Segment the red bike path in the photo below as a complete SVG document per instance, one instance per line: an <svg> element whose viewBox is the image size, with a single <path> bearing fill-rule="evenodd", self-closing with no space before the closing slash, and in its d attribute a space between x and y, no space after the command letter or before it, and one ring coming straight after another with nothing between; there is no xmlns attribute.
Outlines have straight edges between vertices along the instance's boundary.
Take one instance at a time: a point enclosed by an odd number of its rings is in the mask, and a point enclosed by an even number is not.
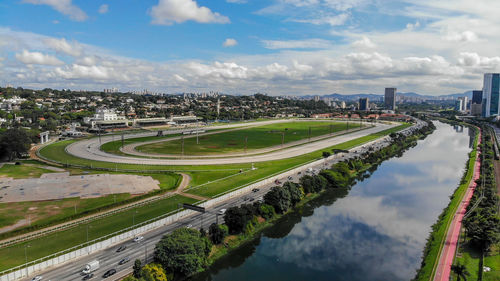
<svg viewBox="0 0 500 281"><path fill-rule="evenodd" d="M476 187L476 181L480 175L480 156L479 158L480 151L478 150L476 160L474 166L474 175L460 204L455 214L447 234L445 243L440 255L439 262L434 277L433 281L449 281L451 271L451 267L454 259L460 233L462 220L466 212L466 209L468 205ZM481 142L481 133L479 136L478 148Z"/></svg>

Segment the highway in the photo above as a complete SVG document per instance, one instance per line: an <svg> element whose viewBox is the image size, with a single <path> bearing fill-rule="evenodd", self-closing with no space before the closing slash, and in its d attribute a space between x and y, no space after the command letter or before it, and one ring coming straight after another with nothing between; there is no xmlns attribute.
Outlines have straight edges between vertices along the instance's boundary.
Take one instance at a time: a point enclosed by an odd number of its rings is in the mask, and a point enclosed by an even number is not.
<svg viewBox="0 0 500 281"><path fill-rule="evenodd" d="M221 209L240 205L246 203L253 203L265 194L271 187L276 185L271 183L260 187L258 191L245 194L228 200L208 209L204 214L199 213L181 219L173 223L161 227L141 235L145 238L139 242L134 242L131 240L117 244L112 247L56 267L37 274L43 276L43 280L50 280L54 281L63 280L80 280L84 278L80 273L86 263L97 259L100 263L100 268L94 272L95 275L93 280L100 280L106 271L113 268L117 270L116 274L106 279L109 280L117 280L131 273L133 264L136 258L142 261L146 258L148 262L152 261L155 244L160 240L162 236L176 229L176 228L189 226L198 230L203 225L203 229L207 230L210 224L216 221L216 213ZM359 156L370 149L377 150L389 144L388 137L384 137L352 149L347 153L341 153L331 157L314 167L312 173L314 173L339 161ZM298 182L300 177L312 171L304 169L298 174L292 176L291 181ZM128 257L130 261L123 265L118 264L124 257ZM116 250L123 245L127 247L124 251L117 253ZM404 130L405 134L411 133L413 127ZM288 178L280 178L281 183L289 180ZM223 222L222 216L219 216L219 223Z"/></svg>
<svg viewBox="0 0 500 281"><path fill-rule="evenodd" d="M202 165L225 164L234 164L251 163L275 160L283 159L298 156L348 141L397 126L399 124L390 124L374 123L374 127L338 136L279 150L264 154L238 157L229 157L213 159L156 159L140 158L129 156L124 156L107 153L101 150L100 147L103 142L103 136L100 143L98 138L94 138L73 143L66 148L67 152L77 157L92 160L125 164L154 165ZM112 137L107 137L105 141L109 141Z"/></svg>

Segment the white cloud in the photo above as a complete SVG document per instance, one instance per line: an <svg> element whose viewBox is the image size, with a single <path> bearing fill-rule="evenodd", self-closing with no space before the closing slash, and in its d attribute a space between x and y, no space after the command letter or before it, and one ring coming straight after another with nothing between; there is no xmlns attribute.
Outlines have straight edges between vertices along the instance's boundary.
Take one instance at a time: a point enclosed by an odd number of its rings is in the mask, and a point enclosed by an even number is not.
<svg viewBox="0 0 500 281"><path fill-rule="evenodd" d="M212 12L209 8L202 6L198 6L197 2L190 0L159 0L158 5L152 7L150 13L152 17L152 23L160 25L171 25L174 23L181 23L187 21L195 21L201 23L220 23L224 24L230 22L229 18L216 12Z"/></svg>
<svg viewBox="0 0 500 281"><path fill-rule="evenodd" d="M46 54L45 54L38 52L30 52L26 50L23 50L22 53L16 53L15 55L16 59L26 64L52 65L60 65L64 64L62 61L53 56Z"/></svg>
<svg viewBox="0 0 500 281"><path fill-rule="evenodd" d="M362 39L353 42L354 47L363 49L364 48L368 49L375 48L376 46L368 37L364 36L363 35Z"/></svg>
<svg viewBox="0 0 500 281"><path fill-rule="evenodd" d="M232 47L237 45L238 44L237 40L236 40L232 38L228 38L223 42L223 46L226 47Z"/></svg>
<svg viewBox="0 0 500 281"><path fill-rule="evenodd" d="M99 7L98 12L101 14L106 14L108 12L109 8L110 7L106 4L103 4Z"/></svg>
<svg viewBox="0 0 500 281"><path fill-rule="evenodd" d="M406 29L411 30L412 30L416 29L420 27L420 23L421 22L417 21L414 23L409 23L406 25Z"/></svg>
<svg viewBox="0 0 500 281"><path fill-rule="evenodd" d="M303 23L307 23L317 25L321 25L326 24L332 26L337 26L345 24L345 23L349 17L349 14L344 13L339 15L331 16L326 16L317 18L303 19L291 19L291 21Z"/></svg>
<svg viewBox="0 0 500 281"><path fill-rule="evenodd" d="M61 52L71 56L77 57L81 55L82 53L82 46L75 42L70 43L66 41L67 40L63 38L59 39L52 38L48 38L44 40L44 42L48 47L58 52Z"/></svg>
<svg viewBox="0 0 500 281"><path fill-rule="evenodd" d="M474 32L470 31L464 31L462 32L455 32L449 33L446 37L445 36L446 40L457 42L474 42L478 40L478 38L476 34Z"/></svg>
<svg viewBox="0 0 500 281"><path fill-rule="evenodd" d="M61 13L68 16L73 20L78 21L83 21L88 18L87 14L77 6L72 3L72 0L23 0L24 3L28 3L38 5L47 5L51 7Z"/></svg>
<svg viewBox="0 0 500 281"><path fill-rule="evenodd" d="M264 47L268 49L326 49L332 47L331 43L329 41L321 39L308 39L306 40L262 40Z"/></svg>
<svg viewBox="0 0 500 281"><path fill-rule="evenodd" d="M178 81L179 82L187 82L187 79L186 79L181 76L177 74L174 74L174 79Z"/></svg>

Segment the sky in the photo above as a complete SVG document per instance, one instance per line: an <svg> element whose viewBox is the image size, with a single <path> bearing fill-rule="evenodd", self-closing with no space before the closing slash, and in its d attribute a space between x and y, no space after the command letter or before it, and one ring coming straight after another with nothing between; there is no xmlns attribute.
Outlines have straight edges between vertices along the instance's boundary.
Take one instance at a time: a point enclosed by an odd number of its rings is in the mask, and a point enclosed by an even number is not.
<svg viewBox="0 0 500 281"><path fill-rule="evenodd" d="M491 0L255 0L1 0L0 5L0 83L38 89L49 88L83 90L99 90L116 87L122 91L147 90L168 93L217 91L229 94L244 94L265 93L272 95L345 94L368 93L382 94L385 87L397 87L399 92L414 92L431 95L458 93L474 89L481 89L483 72L500 72L500 16L500 1Z"/></svg>

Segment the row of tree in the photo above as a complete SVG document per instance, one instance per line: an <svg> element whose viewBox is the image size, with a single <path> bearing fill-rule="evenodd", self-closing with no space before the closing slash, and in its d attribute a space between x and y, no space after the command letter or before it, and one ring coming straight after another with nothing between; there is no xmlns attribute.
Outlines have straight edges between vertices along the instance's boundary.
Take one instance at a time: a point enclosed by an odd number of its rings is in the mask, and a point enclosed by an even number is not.
<svg viewBox="0 0 500 281"><path fill-rule="evenodd" d="M20 157L28 152L30 148L32 143L36 143L38 140L38 134L31 130L27 130L20 128L13 128L1 131L0 132L0 159L7 159L10 161Z"/></svg>
<svg viewBox="0 0 500 281"><path fill-rule="evenodd" d="M472 198L466 210L471 212L464 220L464 225L470 244L478 249L487 253L491 246L500 241L500 221L498 217L498 207L497 184L495 181L493 141L495 141L488 132L490 129L483 125L482 131L485 133L482 135L481 152L480 158L481 160L481 177L476 181L477 185ZM477 203L477 207L473 210L470 209Z"/></svg>

